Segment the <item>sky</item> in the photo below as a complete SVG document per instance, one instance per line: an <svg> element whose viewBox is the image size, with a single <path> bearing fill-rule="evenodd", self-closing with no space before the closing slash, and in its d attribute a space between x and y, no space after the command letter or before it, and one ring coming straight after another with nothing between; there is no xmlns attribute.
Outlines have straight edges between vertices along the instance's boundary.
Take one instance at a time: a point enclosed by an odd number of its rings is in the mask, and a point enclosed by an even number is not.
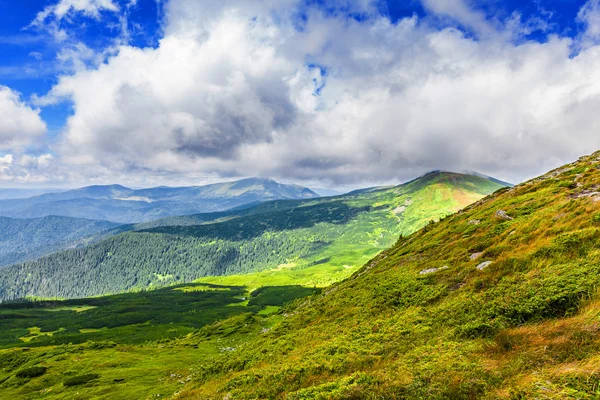
<svg viewBox="0 0 600 400"><path fill-rule="evenodd" d="M403 182L432 170L477 171L514 183L520 182L600 149L600 0L479 0L87 0L0 0L0 187L65 187L117 183L133 186L192 185L255 176L328 188L351 188Z"/></svg>

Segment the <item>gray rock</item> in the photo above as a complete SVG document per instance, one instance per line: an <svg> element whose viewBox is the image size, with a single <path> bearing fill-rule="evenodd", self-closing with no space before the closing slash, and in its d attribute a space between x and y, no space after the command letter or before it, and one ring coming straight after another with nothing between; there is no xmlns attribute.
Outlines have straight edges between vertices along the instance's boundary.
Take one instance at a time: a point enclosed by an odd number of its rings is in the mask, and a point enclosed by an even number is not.
<svg viewBox="0 0 600 400"><path fill-rule="evenodd" d="M479 258L484 253L482 252L477 252L472 254L471 253L470 260L475 260Z"/></svg>
<svg viewBox="0 0 600 400"><path fill-rule="evenodd" d="M497 212L496 210L495 216L500 219L509 220L513 220L513 218L508 215L504 210L498 210Z"/></svg>
<svg viewBox="0 0 600 400"><path fill-rule="evenodd" d="M492 261L486 261L481 263L475 268L480 271L481 271L488 267L488 266L492 264Z"/></svg>
<svg viewBox="0 0 600 400"><path fill-rule="evenodd" d="M472 220L471 220L467 223L470 225L479 225L481 221L476 219Z"/></svg>
<svg viewBox="0 0 600 400"><path fill-rule="evenodd" d="M420 275L425 275L437 272L441 270L447 269L450 267L446 266L443 266L439 268L433 268L425 269L419 272Z"/></svg>
<svg viewBox="0 0 600 400"><path fill-rule="evenodd" d="M406 210L406 206L400 206L396 208L392 211L396 214L400 214L402 213Z"/></svg>

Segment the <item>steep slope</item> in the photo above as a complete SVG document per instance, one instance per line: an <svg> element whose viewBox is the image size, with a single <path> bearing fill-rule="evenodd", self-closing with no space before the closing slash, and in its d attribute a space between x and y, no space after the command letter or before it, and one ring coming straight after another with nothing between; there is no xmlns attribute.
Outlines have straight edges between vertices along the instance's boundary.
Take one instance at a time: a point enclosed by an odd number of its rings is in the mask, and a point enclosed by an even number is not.
<svg viewBox="0 0 600 400"><path fill-rule="evenodd" d="M0 350L0 396L17 399L111 398L240 399L595 399L600 382L600 296L597 291L600 275L600 152L531 181L496 193L455 214L398 240L396 245L374 258L348 279L276 311L278 296L268 296L256 303L251 295L247 314L238 309L229 311L232 317L192 332L181 322L205 321L227 312L237 288L213 287L209 290L234 290L214 296L184 296L173 291L196 293L200 286L185 286L148 293L127 294L116 298L73 300L68 302L0 305L1 324L6 334L2 346L26 346L30 348ZM169 326L177 333L191 332L175 340ZM48 318L49 311L61 313L59 318ZM257 303L268 305L255 314ZM61 343L80 343L91 340L84 344L50 346ZM161 306L168 297L170 308ZM97 312L85 311L95 305ZM202 300L203 308L193 309Z"/></svg>
<svg viewBox="0 0 600 400"><path fill-rule="evenodd" d="M93 186L57 193L49 193L25 199L0 200L0 215L9 217L30 218L58 215L76 218L91 218L122 223L144 222L168 216L220 211L255 203L278 199L303 199L319 197L309 189L296 185L281 184L269 179L250 178L238 181L191 187L160 187L136 190L117 185Z"/></svg>
<svg viewBox="0 0 600 400"><path fill-rule="evenodd" d="M46 254L86 244L92 237L115 228L119 225L111 222L53 216L43 217L44 218L26 219L19 219L0 217L0 266L2 266L37 258Z"/></svg>
<svg viewBox="0 0 600 400"><path fill-rule="evenodd" d="M270 274L285 273L287 283L324 286L348 276L357 268L380 251L390 246L400 234L409 234L434 219L439 219L496 190L501 186L487 179L452 173L432 173L398 187L370 190L336 197L302 201L277 201L230 213L176 218L169 218L170 223L181 221L180 226L162 226L118 235L83 249L77 249L49 256L36 261L13 266L0 271L0 299L11 299L29 296L54 297L81 297L163 286L209 276L237 274L271 270ZM262 281L255 286L271 283ZM191 220L201 224L190 224Z"/></svg>
<svg viewBox="0 0 600 400"><path fill-rule="evenodd" d="M600 298L597 290L600 278L600 151L532 181L499 192L408 237L402 237L394 247L382 253L347 280L325 290L322 295L298 303L287 311L281 324L241 345L229 354L202 362L193 382L177 398L277 398L302 399L393 398L420 399L519 398L571 399L596 398L600 379L598 352L600 348Z"/></svg>

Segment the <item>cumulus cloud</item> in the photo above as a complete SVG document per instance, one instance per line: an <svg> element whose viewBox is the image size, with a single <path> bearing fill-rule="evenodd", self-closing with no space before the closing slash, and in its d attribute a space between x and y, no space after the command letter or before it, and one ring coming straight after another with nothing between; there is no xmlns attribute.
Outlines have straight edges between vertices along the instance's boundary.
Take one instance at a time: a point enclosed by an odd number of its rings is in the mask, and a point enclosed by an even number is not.
<svg viewBox="0 0 600 400"><path fill-rule="evenodd" d="M395 23L372 12L373 2L348 0L331 3L343 8L353 7L368 15L359 21L336 12L325 13L292 0L198 2L194 0L172 0L166 4L165 35L156 49L121 46L116 54L93 68L80 67L73 75L63 76L42 102L73 101L75 114L69 118L57 149L62 162L84 169L146 175L183 174L214 174L222 177L259 175L291 180L319 180L337 183L398 181L432 169L476 169L515 182L600 148L599 121L596 115L600 102L600 49L592 44L573 54L578 45L571 39L552 35L546 42L512 42L500 29L517 29L515 19L494 25L460 0L425 0L426 8L481 33L476 39L449 25L445 29L410 16ZM588 22L592 34L593 15L584 7L579 18Z"/></svg>
<svg viewBox="0 0 600 400"><path fill-rule="evenodd" d="M21 148L30 144L41 138L46 133L46 125L40 117L39 110L33 109L22 101L19 94L7 87L0 85L0 115L3 115L0 119L0 150Z"/></svg>
<svg viewBox="0 0 600 400"><path fill-rule="evenodd" d="M584 33L584 38L589 41L597 42L600 38L600 0L590 0L581 8L578 14L578 19L585 25L586 29Z"/></svg>
<svg viewBox="0 0 600 400"><path fill-rule="evenodd" d="M112 1L114 0L60 0L55 4L49 5L37 14L33 24L43 24L50 18L58 20L69 17L70 14L79 12L94 18L99 18L101 12L105 11L116 12L119 10L119 6Z"/></svg>

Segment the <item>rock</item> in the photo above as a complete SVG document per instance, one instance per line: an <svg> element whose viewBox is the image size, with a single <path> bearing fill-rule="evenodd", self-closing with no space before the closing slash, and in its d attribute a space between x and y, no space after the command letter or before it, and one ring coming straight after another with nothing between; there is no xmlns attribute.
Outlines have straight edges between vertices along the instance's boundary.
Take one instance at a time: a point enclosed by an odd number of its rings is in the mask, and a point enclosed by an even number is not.
<svg viewBox="0 0 600 400"><path fill-rule="evenodd" d="M481 221L476 219L475 220L471 220L467 223L470 225L479 225Z"/></svg>
<svg viewBox="0 0 600 400"><path fill-rule="evenodd" d="M509 220L513 220L513 218L508 215L504 210L498 210L497 212L496 210L495 216L500 219Z"/></svg>
<svg viewBox="0 0 600 400"><path fill-rule="evenodd" d="M447 269L450 267L446 266L443 266L439 268L433 268L425 269L419 272L420 275L425 275L437 272L441 270Z"/></svg>
<svg viewBox="0 0 600 400"><path fill-rule="evenodd" d="M392 211L396 214L400 214L402 213L406 210L406 206L400 206L396 208Z"/></svg>
<svg viewBox="0 0 600 400"><path fill-rule="evenodd" d="M481 271L488 267L488 266L492 264L492 261L486 261L481 263L475 268L480 271Z"/></svg>
<svg viewBox="0 0 600 400"><path fill-rule="evenodd" d="M589 189L580 191L580 192L573 194L572 193L569 197L573 199L590 198L594 201L598 201L594 198L600 196L600 186L596 185Z"/></svg>
<svg viewBox="0 0 600 400"><path fill-rule="evenodd" d="M482 252L477 252L472 254L471 253L470 260L475 260L479 258L484 253Z"/></svg>

